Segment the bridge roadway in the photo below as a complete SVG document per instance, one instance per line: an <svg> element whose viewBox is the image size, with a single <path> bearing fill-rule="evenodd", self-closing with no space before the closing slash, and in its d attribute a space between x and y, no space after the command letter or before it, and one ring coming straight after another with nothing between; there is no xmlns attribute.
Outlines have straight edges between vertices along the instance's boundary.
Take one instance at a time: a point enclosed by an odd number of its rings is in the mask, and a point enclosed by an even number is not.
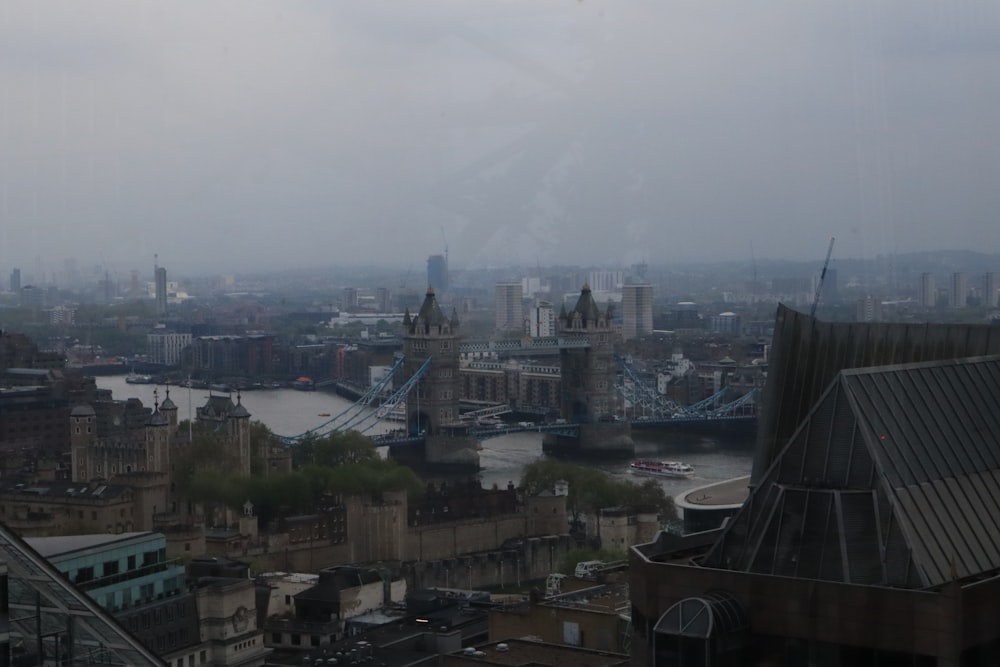
<svg viewBox="0 0 1000 667"><path fill-rule="evenodd" d="M479 440L485 440L514 433L530 432L549 433L575 438L579 432L579 423L532 423L524 422L515 424L503 424L492 427L473 427L468 430L468 435ZM712 426L724 424L738 424L751 425L756 423L756 416L686 416L684 417L640 418L618 421L627 421L632 427L641 429L668 426L690 427L697 426ZM395 432L373 437L376 446L395 446L423 443L424 435L405 436Z"/></svg>

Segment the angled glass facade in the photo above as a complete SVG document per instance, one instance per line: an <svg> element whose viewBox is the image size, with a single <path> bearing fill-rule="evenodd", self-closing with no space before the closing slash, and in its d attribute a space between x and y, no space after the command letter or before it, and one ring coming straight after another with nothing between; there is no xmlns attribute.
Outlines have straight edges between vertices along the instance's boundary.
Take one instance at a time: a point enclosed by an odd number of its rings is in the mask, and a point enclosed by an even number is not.
<svg viewBox="0 0 1000 667"><path fill-rule="evenodd" d="M0 609L0 642L7 641L0 661L35 664L90 665L166 665L124 629L98 604L68 581L61 573L21 539L0 524L0 561L7 567L0 588L5 590Z"/></svg>

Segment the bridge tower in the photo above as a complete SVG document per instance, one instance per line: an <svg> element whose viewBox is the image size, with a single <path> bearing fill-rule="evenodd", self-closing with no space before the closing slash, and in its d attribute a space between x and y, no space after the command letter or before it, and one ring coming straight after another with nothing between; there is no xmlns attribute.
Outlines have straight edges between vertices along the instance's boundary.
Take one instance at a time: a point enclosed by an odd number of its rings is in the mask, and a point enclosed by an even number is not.
<svg viewBox="0 0 1000 667"><path fill-rule="evenodd" d="M429 287L419 311L412 319L407 309L403 322L403 348L405 359L399 382L404 383L414 376L429 357L431 363L406 401L407 432L411 435L424 435L424 463L478 467L479 460L475 441L466 435L466 427L460 422L459 403L459 324L456 313L446 318L436 300L434 289ZM404 447L398 447L390 452L395 458L412 459Z"/></svg>
<svg viewBox="0 0 1000 667"><path fill-rule="evenodd" d="M618 406L615 383L617 368L614 356L615 331L612 322L612 310L610 306L602 313L594 299L589 285L585 283L575 306L569 313L564 308L559 317L558 328L562 393L560 410L563 418L580 425L579 437L572 442L561 436L552 437L548 444L554 448L570 447L575 450L598 454L631 454L634 450L629 423L615 420Z"/></svg>

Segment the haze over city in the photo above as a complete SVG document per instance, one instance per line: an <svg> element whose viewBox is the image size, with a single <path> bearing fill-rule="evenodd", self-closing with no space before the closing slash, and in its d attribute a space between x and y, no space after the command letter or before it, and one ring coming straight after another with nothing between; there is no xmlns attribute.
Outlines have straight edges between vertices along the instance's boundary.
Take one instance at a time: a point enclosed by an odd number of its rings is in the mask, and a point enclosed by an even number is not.
<svg viewBox="0 0 1000 667"><path fill-rule="evenodd" d="M940 7L907 3L617 3L608 1L363 3L158 3L100 0L83 3L5 2L0 20L0 268L38 257L88 256L120 270L149 267L154 252L176 272L381 263L406 266L448 246L454 270L521 264L748 259L752 242L758 258L821 259L829 236L838 236L837 257L861 257L926 250L1000 248L998 164L1000 6L985 1Z"/></svg>

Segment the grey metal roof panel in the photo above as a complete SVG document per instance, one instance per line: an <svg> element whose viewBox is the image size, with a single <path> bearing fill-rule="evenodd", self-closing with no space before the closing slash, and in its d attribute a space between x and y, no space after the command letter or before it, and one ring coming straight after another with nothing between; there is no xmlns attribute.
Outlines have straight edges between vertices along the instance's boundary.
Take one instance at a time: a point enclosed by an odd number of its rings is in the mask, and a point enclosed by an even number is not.
<svg viewBox="0 0 1000 667"><path fill-rule="evenodd" d="M996 477L1000 444L991 434L997 424L996 397L1000 388L1000 361L996 358L976 358L842 372L846 388L857 398L858 418L869 425L869 432L879 435L869 444L893 496L899 501L900 520L912 526L907 536L930 585L942 584L953 576L966 577L1000 568L1000 554L996 540L1000 526L997 512L984 511L984 505L997 507L996 482L982 483L981 475Z"/></svg>
<svg viewBox="0 0 1000 667"><path fill-rule="evenodd" d="M886 585L927 587L1000 569L1000 437L1000 421L996 397L1000 395L1000 357L940 361L842 371L792 436L706 558L705 564L732 569ZM802 559L822 559L818 564L800 565Z"/></svg>

